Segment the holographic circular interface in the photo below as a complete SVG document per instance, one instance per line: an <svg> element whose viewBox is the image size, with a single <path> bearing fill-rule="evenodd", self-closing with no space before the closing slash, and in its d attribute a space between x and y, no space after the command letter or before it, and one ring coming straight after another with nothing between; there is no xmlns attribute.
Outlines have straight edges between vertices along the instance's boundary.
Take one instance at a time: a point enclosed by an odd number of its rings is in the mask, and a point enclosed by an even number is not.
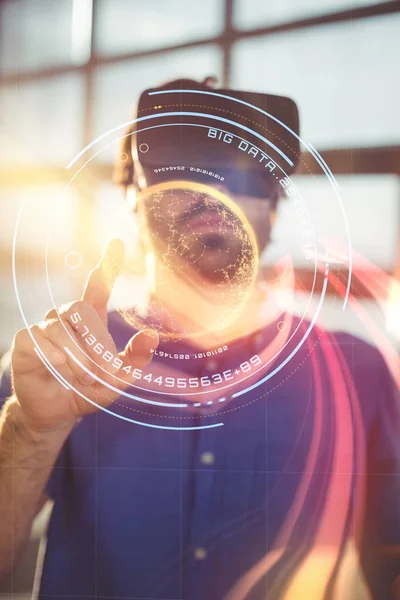
<svg viewBox="0 0 400 600"><path fill-rule="evenodd" d="M200 113L179 113L169 127L195 127L204 134L205 147L229 142L239 155L244 152L264 167L276 189L286 196L285 209L292 224L290 239L285 239L285 228L281 229L278 254L274 253L274 229L271 243L266 232L274 217L269 199L233 194L229 175L217 168L177 164L165 157L165 164L153 169L165 179L137 193L133 201L116 207L106 224L108 240L119 238L124 242L125 256L117 277L112 262L103 261L103 272L113 288L110 304L109 328L120 353L114 356L104 349L77 308L71 317L83 325L79 347L90 360L97 387L118 392L117 400L106 406L87 389L67 379L53 367L46 365L62 385L114 416L133 423L160 429L195 429L221 427L228 412L265 397L265 383L272 378L279 380L282 370L293 361L316 322L324 300L330 267L326 224L322 229L313 218L302 177L293 178L288 175L291 163L279 138L270 135L268 124L272 121L288 135L286 126L261 109L253 107L255 112L264 114L265 131L249 129L250 124ZM43 250L43 272L36 288L28 290L24 280L28 266L15 261L16 249L23 246L24 233L30 226L30 205L22 204L15 231L13 268L17 299L26 327L44 318L34 310L46 297L52 308L79 298L79 286L95 265L85 266L86 246L63 235L65 208L71 203L75 188L81 186L93 160L121 140L121 132L128 124L135 125L137 132L166 126L161 102L159 114L139 117L101 136L81 152L68 166L71 177L64 193L54 200L54 208L46 227L36 233ZM334 202L342 221L341 229L349 249L345 261L351 279L351 250L347 224L337 184L328 167L314 148L290 132L315 163L310 175L326 178L328 192L324 202ZM160 340L150 363L144 368L127 361L122 351L125 345L136 332L145 329L157 331ZM294 320L296 270L305 266L312 276L302 291L302 302ZM179 114L196 114L193 124L179 122ZM270 147L283 158L279 165L264 149ZM96 219L83 225L96 234ZM115 365L112 380L107 371L107 362ZM89 345L98 348L96 360L89 351ZM322 284L315 294L318 272L322 277ZM150 149L142 144L138 151L147 155ZM79 354L69 351L73 360L79 361ZM201 174L201 183L195 181L196 173ZM246 139L240 135L246 129Z"/></svg>

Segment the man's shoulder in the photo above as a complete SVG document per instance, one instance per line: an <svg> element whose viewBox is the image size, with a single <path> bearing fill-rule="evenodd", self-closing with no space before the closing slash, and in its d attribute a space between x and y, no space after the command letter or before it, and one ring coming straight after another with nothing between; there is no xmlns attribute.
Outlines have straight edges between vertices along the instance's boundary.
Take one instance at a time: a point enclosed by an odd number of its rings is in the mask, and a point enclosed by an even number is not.
<svg viewBox="0 0 400 600"><path fill-rule="evenodd" d="M362 339L350 334L342 332L334 333L334 339L340 351L337 355L346 361L342 368L344 376L349 388L353 384L365 421L371 422L381 418L384 413L391 414L396 424L400 425L400 414L399 393L397 385L392 375L386 359L381 350L374 345Z"/></svg>
<svg viewBox="0 0 400 600"><path fill-rule="evenodd" d="M307 355L311 349L319 348L319 360L327 362L329 367L329 358L332 354L328 349L333 350L333 354L341 362L342 368L347 366L353 374L357 373L364 372L366 377L375 377L380 374L386 376L388 373L385 360L380 349L372 343L351 333L341 330L334 330L316 325L313 328L310 321L303 320L298 317L293 317L291 327L291 333L297 332L297 338L293 337L292 346L299 344L299 339L304 340L309 338L309 344L303 344L303 352Z"/></svg>
<svg viewBox="0 0 400 600"><path fill-rule="evenodd" d="M386 376L389 374L385 359L381 351L373 344L352 334L343 331L339 331L332 334L333 343L336 344L341 354L345 359L351 369L363 371L367 377Z"/></svg>

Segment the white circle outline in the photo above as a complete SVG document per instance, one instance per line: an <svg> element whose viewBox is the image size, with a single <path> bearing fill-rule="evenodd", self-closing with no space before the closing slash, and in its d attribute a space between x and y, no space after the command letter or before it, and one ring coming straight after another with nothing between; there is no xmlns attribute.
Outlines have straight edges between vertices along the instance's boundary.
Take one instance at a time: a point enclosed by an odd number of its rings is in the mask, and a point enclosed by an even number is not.
<svg viewBox="0 0 400 600"><path fill-rule="evenodd" d="M244 377L238 382L200 392L193 392L185 394L185 397L192 397L213 392L220 392L246 380L262 370L279 355L288 344L297 332L305 317L313 295L316 281L317 265L315 260L314 267L314 276L311 293L306 307L302 317L299 323L289 339L277 353L265 363L248 375ZM175 404L152 401L133 395L123 391L120 395L145 403L156 405L166 406L170 408L179 408L183 406L189 407L192 404ZM66 190L83 169L99 154L111 145L119 140L114 140L98 151L83 164L74 175L66 186ZM173 392L167 392L159 390L150 390L133 383L131 387L148 393L161 394L164 396L181 396L183 393ZM48 289L55 311L58 312L51 290L48 273L48 245L49 235L48 233L46 245L46 276L48 285ZM291 179L285 172L269 155L262 151L256 146L251 144L256 148L276 165L286 178ZM176 126L176 123L152 126L136 131L136 133L150 129L168 126ZM206 125L177 123L179 125L205 127L210 127ZM296 186L293 184L307 212L308 212L303 199ZM108 136L114 129L100 136L102 138ZM314 245L316 248L315 232L313 226L313 235ZM76 342L67 330L66 330L72 341ZM230 134L242 140L244 139L235 134ZM94 363L93 359L85 353L86 356ZM113 376L118 380L121 381L115 373ZM120 139L133 135L130 133ZM104 368L100 366L102 371L107 372ZM59 317L61 324L63 320ZM89 144L92 148L93 143ZM111 388L116 391L116 388ZM312 225L311 217L310 221Z"/></svg>
<svg viewBox="0 0 400 600"><path fill-rule="evenodd" d="M329 168L320 156L316 153L315 149L307 144L292 131L283 123L271 115L262 110L257 107L253 106L238 99L232 99L242 103L243 104L247 104L256 110L263 113L278 122L300 140L305 146L309 148L311 152L326 174L332 185L334 185L335 193L337 189L338 191L338 187L334 178ZM20 309L22 315L26 326L28 326L23 312L18 293L17 283L16 283L15 260L15 247L17 231L17 226L19 222L21 214L22 214L23 204L22 205L18 217L18 221L16 225L15 232L13 247L13 270L14 284L17 296L17 299ZM85 151L100 139L102 139L111 132L108 133L101 136L88 145L84 150L80 152L74 160L70 162L67 168L69 168ZM235 396L244 394L248 390L258 386L265 380L265 378L250 388L234 395ZM348 290L350 285L351 273L351 248L350 246L349 259L349 279ZM306 334L306 338L314 325L316 319L314 318L311 324L307 333ZM342 208L347 227L348 227L347 219L342 206L340 196L338 198ZM134 420L125 418L127 420L143 425L153 427L152 425L133 421ZM281 151L268 142L268 140L263 140L273 146L275 150L277 150L282 157L283 153ZM219 118L213 116L215 119L230 122L229 120L223 119L217 119ZM324 283L324 289L326 289L327 278L326 276ZM120 418L124 418L122 416L114 413L110 413ZM147 117L143 117L133 121L137 122L139 120L143 120ZM250 131L250 132L258 137L262 137L260 135ZM320 300L322 301L325 294L324 290ZM125 126L124 124L113 130L119 129ZM166 93L172 93L177 90L170 90ZM236 123L237 124L233 123L244 129L248 129L244 127ZM152 118L156 116L162 116L162 114L157 115L151 115ZM184 90L184 92L190 92L194 90ZM221 95L217 94L210 92L210 95ZM304 342L305 338L300 342L300 346ZM106 410L106 412L110 412L102 407L98 407L101 409ZM189 113L184 113L182 112L180 116L184 114L186 115ZM294 354L292 353L288 359L290 359ZM168 116L170 116L174 113L168 113ZM195 113L195 116L202 116L204 115L199 115ZM161 426L161 428L172 429ZM297 352L299 345L295 350ZM278 371L275 368L274 372ZM183 90L179 90L182 93ZM208 114L203 116L209 116ZM128 122L132 124L132 121ZM284 156L287 161L287 157ZM320 158L316 158L317 155ZM320 161L322 161L322 165L321 165ZM320 301L320 307L322 304ZM158 93L163 93L162 91ZM228 98L232 100L229 96ZM181 429L180 427L176 429ZM338 196L338 193L335 194ZM88 399L90 403L91 401ZM327 276L327 269L326 274ZM346 297L345 300L346 303ZM272 376L272 374L269 375Z"/></svg>

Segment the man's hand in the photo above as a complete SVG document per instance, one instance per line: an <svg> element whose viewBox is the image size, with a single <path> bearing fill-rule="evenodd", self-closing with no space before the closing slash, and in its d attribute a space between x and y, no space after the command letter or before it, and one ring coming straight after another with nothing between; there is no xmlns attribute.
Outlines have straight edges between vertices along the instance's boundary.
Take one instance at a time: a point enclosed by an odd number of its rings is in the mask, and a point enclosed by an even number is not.
<svg viewBox="0 0 400 600"><path fill-rule="evenodd" d="M12 378L14 391L24 420L31 429L48 430L71 425L82 416L97 410L97 406L84 399L80 393L99 406L108 407L132 381L132 376L127 376L121 367L130 365L134 368L143 368L151 361L152 351L158 346L158 335L150 330L142 331L133 336L122 353L118 353L112 338L107 329L107 303L124 258L123 243L113 239L99 265L90 273L82 299L78 301L49 312L43 322L18 332L14 340L12 352ZM43 360L56 369L68 385L68 390L52 375ZM111 389L101 381L116 389Z"/></svg>

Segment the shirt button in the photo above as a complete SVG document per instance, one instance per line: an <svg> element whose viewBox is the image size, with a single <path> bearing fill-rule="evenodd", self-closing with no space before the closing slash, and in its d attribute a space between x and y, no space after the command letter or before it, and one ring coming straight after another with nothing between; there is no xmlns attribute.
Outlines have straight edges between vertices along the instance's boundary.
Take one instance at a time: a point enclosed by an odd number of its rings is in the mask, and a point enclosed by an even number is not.
<svg viewBox="0 0 400 600"><path fill-rule="evenodd" d="M205 548L203 547L196 547L194 550L194 556L196 560L204 560L207 556L207 552Z"/></svg>
<svg viewBox="0 0 400 600"><path fill-rule="evenodd" d="M201 462L205 465L210 465L214 464L215 460L215 457L213 453L208 451L202 453L200 458Z"/></svg>

